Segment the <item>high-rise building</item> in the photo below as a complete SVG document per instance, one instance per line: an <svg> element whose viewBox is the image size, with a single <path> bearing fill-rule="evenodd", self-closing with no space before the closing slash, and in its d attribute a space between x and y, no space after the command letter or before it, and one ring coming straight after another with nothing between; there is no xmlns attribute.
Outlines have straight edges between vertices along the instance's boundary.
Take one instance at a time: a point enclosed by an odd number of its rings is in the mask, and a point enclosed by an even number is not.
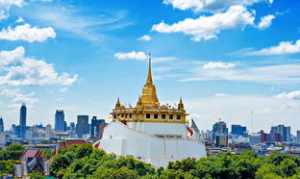
<svg viewBox="0 0 300 179"><path fill-rule="evenodd" d="M4 132L4 126L3 119L4 118L0 117L0 133Z"/></svg>
<svg viewBox="0 0 300 179"><path fill-rule="evenodd" d="M216 123L213 126L213 131L212 129L213 136L213 140L215 145L218 146L227 146L228 144L228 128L226 127L226 123L222 121L220 121Z"/></svg>
<svg viewBox="0 0 300 179"><path fill-rule="evenodd" d="M26 125L27 109L25 104L23 103L20 109L20 122L19 124L20 128L19 132L19 136L21 139L25 139L26 135Z"/></svg>
<svg viewBox="0 0 300 179"><path fill-rule="evenodd" d="M95 138L97 139L101 138L103 129L105 125L105 120L103 119L97 119L97 117L95 116L93 116L91 121L90 136L91 138Z"/></svg>
<svg viewBox="0 0 300 179"><path fill-rule="evenodd" d="M89 134L89 116L87 115L78 115L77 118L76 132L78 137L80 138L87 134Z"/></svg>
<svg viewBox="0 0 300 179"><path fill-rule="evenodd" d="M231 125L231 134L234 135L239 136L243 136L247 135L247 128L245 126L237 125Z"/></svg>
<svg viewBox="0 0 300 179"><path fill-rule="evenodd" d="M291 141L291 127L289 126L285 126L281 124L282 125L272 126L271 129L270 134L273 139L273 141L278 142L287 142Z"/></svg>
<svg viewBox="0 0 300 179"><path fill-rule="evenodd" d="M64 111L62 110L56 110L55 117L55 131L61 132L66 131L66 127Z"/></svg>

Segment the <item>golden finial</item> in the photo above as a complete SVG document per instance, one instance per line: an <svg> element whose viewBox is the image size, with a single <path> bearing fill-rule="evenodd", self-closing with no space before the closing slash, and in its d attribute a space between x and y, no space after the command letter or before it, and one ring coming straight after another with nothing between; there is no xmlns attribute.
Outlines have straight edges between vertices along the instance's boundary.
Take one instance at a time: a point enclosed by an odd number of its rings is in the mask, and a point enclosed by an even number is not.
<svg viewBox="0 0 300 179"><path fill-rule="evenodd" d="M152 69L151 64L152 66L151 61L151 53L149 53L148 56L148 73L147 80L146 84L153 84L152 73Z"/></svg>

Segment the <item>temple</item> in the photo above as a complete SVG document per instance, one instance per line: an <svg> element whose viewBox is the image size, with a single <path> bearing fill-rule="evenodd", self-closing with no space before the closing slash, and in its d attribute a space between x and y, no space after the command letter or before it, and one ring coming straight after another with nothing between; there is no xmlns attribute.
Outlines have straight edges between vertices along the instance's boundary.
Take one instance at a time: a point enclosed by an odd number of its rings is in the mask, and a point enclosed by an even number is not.
<svg viewBox="0 0 300 179"><path fill-rule="evenodd" d="M190 127L188 126L187 115L182 98L178 102L177 106L165 105L161 105L157 96L156 88L153 82L151 62L151 58L149 55L148 72L146 82L143 88L142 93L139 97L135 106L126 106L122 104L119 97L112 112L112 120L104 129L102 140L96 141L95 146L104 150L110 153L114 153L118 155L131 155L139 159L152 164L157 167L166 166L168 162L183 159L189 157L197 158L206 156L206 151L199 130L192 120L193 125Z"/></svg>
<svg viewBox="0 0 300 179"><path fill-rule="evenodd" d="M114 120L117 120L125 124L129 122L135 122L168 123L182 123L182 124L186 123L186 116L187 116L182 99L181 97L177 107L172 106L168 105L160 105L157 95L155 86L153 83L152 73L151 66L151 58L149 58L148 71L147 79L145 84L143 88L142 95L140 95L137 102L135 107L126 107L122 105L119 98L118 98L114 109L113 110L112 115Z"/></svg>

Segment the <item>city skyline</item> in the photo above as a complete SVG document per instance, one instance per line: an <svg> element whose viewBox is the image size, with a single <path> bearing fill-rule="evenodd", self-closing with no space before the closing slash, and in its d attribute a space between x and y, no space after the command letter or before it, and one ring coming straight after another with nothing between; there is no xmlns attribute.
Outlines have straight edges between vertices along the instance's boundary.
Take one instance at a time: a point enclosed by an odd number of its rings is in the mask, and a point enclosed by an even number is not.
<svg viewBox="0 0 300 179"><path fill-rule="evenodd" d="M229 124L245 124L250 130L267 129L271 126L283 123L292 127L293 132L300 128L297 118L300 114L300 79L298 74L300 70L299 20L295 18L299 14L300 2L289 3L280 0L236 2L232 1L215 4L192 4L192 0L181 3L171 0L157 0L149 2L114 0L108 3L90 1L30 0L17 0L10 4L0 3L0 101L0 116L3 116L6 130L13 123L18 123L19 119L18 109L24 101L27 105L27 125L43 123L54 126L55 110L62 109L65 113L65 118L68 123L76 121L77 115L95 115L106 120L118 97L124 102L135 104L146 76L146 54L152 52L154 82L158 89L157 93L162 103L175 104L182 96L187 111L201 129L209 129L220 118Z"/></svg>

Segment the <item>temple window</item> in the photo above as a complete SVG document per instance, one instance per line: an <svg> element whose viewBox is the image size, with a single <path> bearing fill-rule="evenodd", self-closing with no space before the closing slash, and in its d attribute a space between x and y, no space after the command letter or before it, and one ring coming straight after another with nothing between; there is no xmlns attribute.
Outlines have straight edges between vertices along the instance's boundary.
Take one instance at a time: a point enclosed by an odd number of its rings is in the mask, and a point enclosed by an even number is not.
<svg viewBox="0 0 300 179"><path fill-rule="evenodd" d="M173 115L171 115L170 114L169 119L173 119Z"/></svg>
<svg viewBox="0 0 300 179"><path fill-rule="evenodd" d="M113 117L115 120L117 118L116 114L114 114Z"/></svg>
<svg viewBox="0 0 300 179"><path fill-rule="evenodd" d="M163 118L161 119L163 119L167 118L166 117L165 113L164 115L163 113L161 117Z"/></svg>
<svg viewBox="0 0 300 179"><path fill-rule="evenodd" d="M181 118L181 116L179 115L177 115L177 120L180 120Z"/></svg>
<svg viewBox="0 0 300 179"><path fill-rule="evenodd" d="M132 114L129 114L129 118L132 118Z"/></svg>
<svg viewBox="0 0 300 179"><path fill-rule="evenodd" d="M158 118L158 114L154 114L154 119L157 119Z"/></svg>
<svg viewBox="0 0 300 179"><path fill-rule="evenodd" d="M146 114L146 118L149 119L150 119L150 114Z"/></svg>

